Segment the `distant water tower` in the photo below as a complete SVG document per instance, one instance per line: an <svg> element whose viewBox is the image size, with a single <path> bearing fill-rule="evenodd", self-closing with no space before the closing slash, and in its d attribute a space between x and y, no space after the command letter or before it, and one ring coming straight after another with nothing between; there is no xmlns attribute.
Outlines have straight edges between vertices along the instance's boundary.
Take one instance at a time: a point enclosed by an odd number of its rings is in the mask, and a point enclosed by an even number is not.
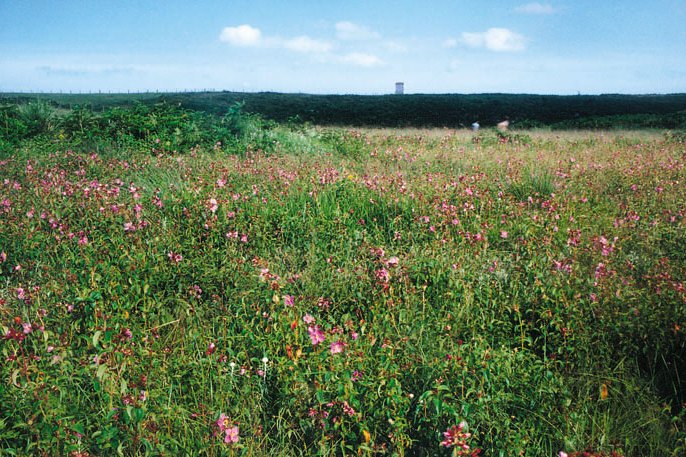
<svg viewBox="0 0 686 457"><path fill-rule="evenodd" d="M403 95L404 93L404 82L396 82L395 85L395 94L398 95Z"/></svg>

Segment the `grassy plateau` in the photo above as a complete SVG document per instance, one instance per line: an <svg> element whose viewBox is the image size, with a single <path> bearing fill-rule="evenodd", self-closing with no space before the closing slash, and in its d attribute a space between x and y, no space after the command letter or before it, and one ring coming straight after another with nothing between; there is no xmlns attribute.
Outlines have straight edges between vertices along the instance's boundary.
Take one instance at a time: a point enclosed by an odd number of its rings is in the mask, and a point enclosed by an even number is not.
<svg viewBox="0 0 686 457"><path fill-rule="evenodd" d="M100 114L78 109L55 111L45 105L3 106L0 150L0 455L83 457L105 455L227 456L318 455L676 457L686 455L686 153L683 133L631 131L617 133L430 129L349 129L267 121L233 107L221 118L167 106L114 108Z"/></svg>

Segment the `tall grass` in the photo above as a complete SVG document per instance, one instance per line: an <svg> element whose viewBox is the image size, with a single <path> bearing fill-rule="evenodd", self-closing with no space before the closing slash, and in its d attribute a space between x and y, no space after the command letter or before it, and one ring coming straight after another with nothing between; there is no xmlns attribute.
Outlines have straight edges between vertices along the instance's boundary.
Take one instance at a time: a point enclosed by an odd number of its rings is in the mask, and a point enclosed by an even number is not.
<svg viewBox="0 0 686 457"><path fill-rule="evenodd" d="M562 450L570 455L678 456L684 451L683 373L684 323L684 163L680 144L653 136L640 143L594 137L530 137L528 142L475 142L465 133L325 130L270 125L230 144L207 142L184 152L136 140L125 151L108 142L101 152L70 150L71 139L24 142L1 162L0 251L1 405L0 446L7 455L448 455L460 451L446 446L463 439L482 455L551 456ZM269 138L270 150L257 146L255 138Z"/></svg>

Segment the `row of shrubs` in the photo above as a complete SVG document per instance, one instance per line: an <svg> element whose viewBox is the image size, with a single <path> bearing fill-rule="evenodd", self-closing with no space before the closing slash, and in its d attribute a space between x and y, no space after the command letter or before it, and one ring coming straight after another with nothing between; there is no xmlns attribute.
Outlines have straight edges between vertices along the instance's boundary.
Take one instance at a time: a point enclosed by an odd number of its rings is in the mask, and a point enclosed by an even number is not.
<svg viewBox="0 0 686 457"><path fill-rule="evenodd" d="M258 116L242 112L242 104L234 104L223 117L190 110L164 102L151 105L140 103L125 107L112 107L96 113L88 106L75 106L70 110L59 109L44 101L33 101L28 103L0 105L0 148L11 148L26 140L38 139L70 141L70 145L84 149L97 149L105 144L117 147L138 145L142 142L149 144L159 144L158 149L173 151L185 151L197 146L213 146L219 143L228 147L235 146L243 151L247 148L268 150L274 146L276 139L270 134L278 125Z"/></svg>

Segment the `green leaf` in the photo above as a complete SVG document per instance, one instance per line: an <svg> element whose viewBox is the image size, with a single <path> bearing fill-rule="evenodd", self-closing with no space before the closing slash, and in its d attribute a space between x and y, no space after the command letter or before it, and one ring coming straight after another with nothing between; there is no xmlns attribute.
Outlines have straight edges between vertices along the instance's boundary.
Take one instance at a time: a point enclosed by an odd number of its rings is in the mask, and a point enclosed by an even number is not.
<svg viewBox="0 0 686 457"><path fill-rule="evenodd" d="M103 331L99 330L95 332L92 339L92 343L95 348L98 348L99 341Z"/></svg>

